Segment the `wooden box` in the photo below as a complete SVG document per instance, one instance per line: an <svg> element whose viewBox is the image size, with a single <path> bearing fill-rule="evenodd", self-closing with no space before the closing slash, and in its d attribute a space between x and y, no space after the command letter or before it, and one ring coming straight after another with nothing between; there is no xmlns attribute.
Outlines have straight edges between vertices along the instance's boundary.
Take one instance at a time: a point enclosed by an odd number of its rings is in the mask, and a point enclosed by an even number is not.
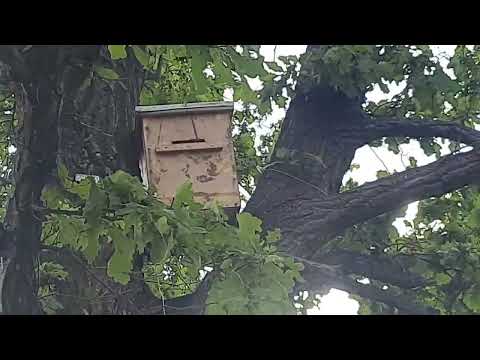
<svg viewBox="0 0 480 360"><path fill-rule="evenodd" d="M162 202L171 204L177 188L187 180L192 182L195 199L203 203L215 200L227 208L239 208L240 201L231 130L231 119L233 111L233 102L211 102L209 103L197 103L153 106L140 106L136 108L137 118L141 124L143 144L140 165L145 184L154 188Z"/></svg>

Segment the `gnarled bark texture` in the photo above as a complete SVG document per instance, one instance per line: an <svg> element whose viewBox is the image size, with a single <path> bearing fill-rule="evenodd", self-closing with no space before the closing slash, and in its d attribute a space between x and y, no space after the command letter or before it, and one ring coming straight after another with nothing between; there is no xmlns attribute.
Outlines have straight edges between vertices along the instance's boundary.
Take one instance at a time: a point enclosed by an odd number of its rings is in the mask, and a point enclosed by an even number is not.
<svg viewBox="0 0 480 360"><path fill-rule="evenodd" d="M115 69L120 76L120 81L112 82L106 81L93 74L93 64L103 65L109 61L106 46L37 46L20 58L16 58L11 69L16 99L18 120L16 186L15 195L10 204L6 224L8 242L13 244L14 250L3 275L2 298L2 312L14 314L32 314L40 312L36 297L39 285L35 273L35 266L41 253L40 244L42 225L41 217L34 210L42 207L41 196L43 190L58 185L57 167L60 163L66 166L71 176L79 174L106 176L120 169L139 176L135 138L135 110L143 80L143 69L131 53L126 60L115 63ZM121 313L137 311L132 292L144 292L143 282L135 282L126 290L108 280L103 272L88 270L85 262L78 258L76 262L64 255L60 261L69 269L75 269L70 289L61 288L68 306L63 311L71 313ZM98 304L86 303L76 299L87 299L93 289L108 295L108 300ZM18 53L18 48L14 46L2 49L9 57ZM99 259L97 265L106 265L108 250ZM130 297L121 294L128 290Z"/></svg>

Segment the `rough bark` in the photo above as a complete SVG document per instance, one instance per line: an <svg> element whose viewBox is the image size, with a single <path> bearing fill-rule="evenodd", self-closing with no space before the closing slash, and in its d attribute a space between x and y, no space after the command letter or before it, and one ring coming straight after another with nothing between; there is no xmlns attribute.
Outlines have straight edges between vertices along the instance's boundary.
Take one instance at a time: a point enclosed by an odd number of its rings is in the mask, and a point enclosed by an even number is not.
<svg viewBox="0 0 480 360"><path fill-rule="evenodd" d="M352 278L346 276L340 271L327 271L312 265L306 262L306 268L303 273L304 280L308 282L310 289L325 289L334 288L358 295L367 299L385 304L398 310L400 314L431 315L435 315L439 312L430 307L422 305L415 299L415 295L406 291L402 291L391 289L383 290L374 286L360 283Z"/></svg>
<svg viewBox="0 0 480 360"><path fill-rule="evenodd" d="M427 138L437 137L444 138L477 147L480 143L480 133L477 131L459 124L437 120L397 118L391 118L377 117L351 127L350 132L356 132L358 137L366 143L379 138L388 137Z"/></svg>
<svg viewBox="0 0 480 360"><path fill-rule="evenodd" d="M135 128L135 107L138 103L141 88L143 81L143 69L131 55L125 60L113 62L108 58L106 46L96 46L90 49L93 54L93 61L98 65L113 67L120 77L118 81L107 81L92 74L92 65L85 65L85 59L79 59L72 64L68 76L69 86L65 96L64 107L59 128L59 162L65 165L72 176L77 174L96 175L101 177L109 175L120 168L138 177L139 173L134 132Z"/></svg>
<svg viewBox="0 0 480 360"><path fill-rule="evenodd" d="M14 92L16 97L18 128L16 138L16 145L19 150L17 164L15 171L15 194L7 210L6 237L10 237L15 247L15 256L9 260L2 288L2 311L6 313L23 314L40 313L36 294L39 285L35 273L40 245L42 223L34 214L34 206L39 204L42 190L51 175L56 169L57 131L58 119L62 109L63 69L62 63L64 54L56 47L45 46L29 58L33 66L29 66L26 74L27 62L18 62L12 69L15 82ZM19 49L11 46L9 54L17 59Z"/></svg>
<svg viewBox="0 0 480 360"><path fill-rule="evenodd" d="M411 289L427 285L428 283L422 276L407 271L406 261L410 256L398 256L393 260L387 255L382 256L361 254L353 251L343 250L336 249L323 256L320 256L315 260L321 263L333 266L340 264L349 264L341 268L343 273L347 275L353 274L358 275L362 275L368 278L375 279L405 289Z"/></svg>
<svg viewBox="0 0 480 360"><path fill-rule="evenodd" d="M43 190L60 185L56 176L59 163L65 165L72 177L78 174L105 176L120 168L135 175L139 174L135 150L135 106L138 102L142 79L142 70L138 63L132 62L132 56L127 60L116 65L118 73L122 74L121 80L113 84L92 75L92 64L104 65L108 60L105 46L35 46L30 53L23 54L22 62L17 61L18 47L1 48L0 58L10 66L16 99L18 120L16 186L15 195L10 203L6 224L7 233L3 237L13 244L14 252L12 257L6 260L7 268L3 278L2 291L2 309L4 313L20 314L39 313L39 308L36 298L38 286L35 269L39 257L42 222L35 209L42 207L41 196ZM92 309L93 313L112 311L112 307L98 306ZM83 291L92 284L84 282L76 286Z"/></svg>
<svg viewBox="0 0 480 360"><path fill-rule="evenodd" d="M111 82L92 75L92 66L72 66L69 73L69 88L65 95L64 108L59 126L58 163L65 165L72 177L79 175L93 175L101 177L107 176L118 170L123 170L133 175L139 176L135 137L135 107L138 103L143 79L143 69L131 52L125 60L113 62L109 59L107 46L94 46L89 49L93 57L89 62L113 68L120 77L118 81ZM63 302L70 304L70 311L92 314L139 314L141 305L136 304L138 297L143 297L148 290L141 275L135 276L129 286L122 286L116 283L106 275L105 268L112 251L105 246L92 267L78 254L70 254L67 269L71 268L76 269L70 273L81 271L87 275L78 279L75 289L64 289ZM82 301L74 301L72 295L87 298L97 295L101 301L86 302ZM143 264L137 260L135 270L139 271ZM89 64L83 59L78 59L80 64Z"/></svg>
<svg viewBox="0 0 480 360"><path fill-rule="evenodd" d="M476 150L471 152L446 156L431 164L399 173L359 187L354 190L329 196L318 196L315 191L308 189L301 196L282 198L283 202L296 209L294 213L287 213L284 205L278 205L270 210L278 214L279 223L275 225L283 229L286 241L298 242L302 245L295 248L295 254L305 257L315 257L324 239L330 239L349 227L418 200L441 195L470 184L477 183L480 179L480 155Z"/></svg>

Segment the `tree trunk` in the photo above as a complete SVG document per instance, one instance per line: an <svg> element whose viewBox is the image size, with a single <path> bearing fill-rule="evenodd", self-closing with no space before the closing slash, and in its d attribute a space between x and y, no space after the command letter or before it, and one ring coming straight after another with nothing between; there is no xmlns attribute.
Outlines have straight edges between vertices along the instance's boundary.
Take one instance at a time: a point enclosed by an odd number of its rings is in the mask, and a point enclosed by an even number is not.
<svg viewBox="0 0 480 360"><path fill-rule="evenodd" d="M35 52L29 56L30 66L29 83L19 81L15 89L18 122L17 149L16 190L7 212L6 228L15 247L15 256L8 261L2 288L2 312L8 314L39 314L39 305L36 298L39 285L35 265L38 261L41 245L42 222L35 212L35 207L42 207L41 196L43 190L58 185L57 168L61 163L68 169L70 176L85 175L107 176L119 169L138 176L139 172L136 150L135 134L135 107L138 103L143 77L143 69L132 54L125 60L113 63L108 58L106 46L48 46L41 48L35 46ZM113 67L120 76L119 82L104 81L93 73L93 64ZM113 312L109 303L107 307L90 308L92 313ZM84 294L92 283L78 283L76 289ZM98 277L105 278L105 274L97 274Z"/></svg>
<svg viewBox="0 0 480 360"><path fill-rule="evenodd" d="M108 50L104 45L95 48L97 52L96 63L114 69L119 76L119 81L108 81L92 75L91 69L87 68L72 69L69 79L69 86L59 128L58 162L65 165L72 177L80 175L108 176L118 170L123 170L135 176L140 176L137 150L135 116L135 108L138 103L144 74L143 69L129 49L127 59L113 62L109 59ZM74 273L79 275L76 288L65 289L67 296L62 298L62 302L70 303L70 309L63 310L70 312L94 314L139 313L138 309L133 300L147 290L141 276L134 277L127 287L116 283L106 275L105 269L112 250L108 246L104 246L92 268L78 255L72 253L62 256L70 259L69 263L78 269ZM70 293L86 299L102 295L102 301L92 301L76 300L74 305L67 297ZM135 270L139 271L142 267L141 261L137 261ZM83 277L78 268L88 275Z"/></svg>
<svg viewBox="0 0 480 360"><path fill-rule="evenodd" d="M297 224L294 220L306 215L296 210L297 202L304 200L305 195L314 192L317 199L325 198L339 192L343 178L351 163L358 145L354 137L350 139L346 133L351 126L365 118L359 102L352 100L328 87L320 87L304 93L300 87L287 112L272 158L272 165L267 168L245 210L261 218L266 229L278 228L282 230L281 248L290 255L307 256L312 249L305 249L296 233ZM317 234L319 243L329 240L327 232L323 234Z"/></svg>

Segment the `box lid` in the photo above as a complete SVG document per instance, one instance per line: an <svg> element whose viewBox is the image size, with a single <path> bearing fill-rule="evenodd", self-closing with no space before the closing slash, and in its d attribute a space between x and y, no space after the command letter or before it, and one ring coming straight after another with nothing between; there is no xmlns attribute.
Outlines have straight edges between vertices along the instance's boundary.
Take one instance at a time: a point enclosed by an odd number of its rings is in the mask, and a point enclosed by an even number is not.
<svg viewBox="0 0 480 360"><path fill-rule="evenodd" d="M139 116L164 115L175 113L191 113L208 112L229 111L233 112L234 106L234 102L221 101L223 102L200 102L196 103L176 104L159 105L143 106L137 106L136 111Z"/></svg>

